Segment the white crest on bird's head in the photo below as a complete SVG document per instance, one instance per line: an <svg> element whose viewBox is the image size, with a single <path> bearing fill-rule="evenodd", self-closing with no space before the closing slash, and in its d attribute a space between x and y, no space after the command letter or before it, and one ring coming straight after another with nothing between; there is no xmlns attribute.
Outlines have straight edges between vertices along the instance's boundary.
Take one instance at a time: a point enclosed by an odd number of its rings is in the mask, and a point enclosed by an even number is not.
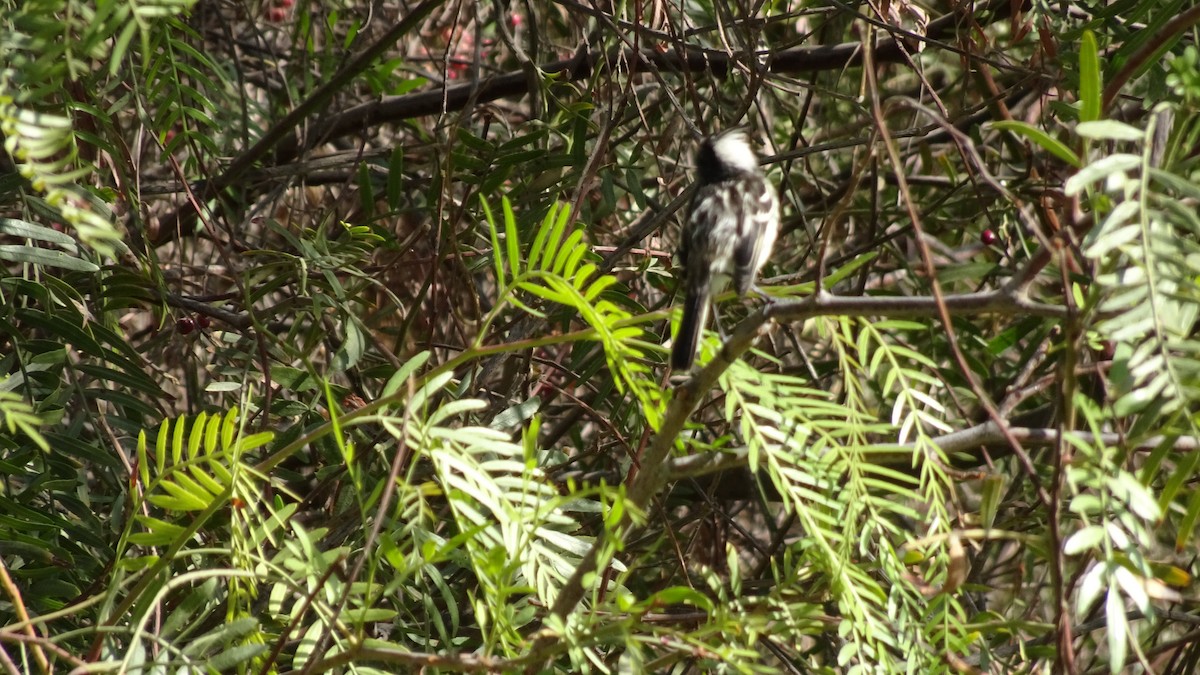
<svg viewBox="0 0 1200 675"><path fill-rule="evenodd" d="M735 128L714 136L710 141L717 161L733 169L740 171L755 171L758 166L758 159L751 146L745 130L740 128Z"/></svg>
<svg viewBox="0 0 1200 675"><path fill-rule="evenodd" d="M706 139L701 145L696 157L697 167L702 181L712 183L731 179L737 176L758 171L758 158L751 147L745 129L735 128L720 133Z"/></svg>

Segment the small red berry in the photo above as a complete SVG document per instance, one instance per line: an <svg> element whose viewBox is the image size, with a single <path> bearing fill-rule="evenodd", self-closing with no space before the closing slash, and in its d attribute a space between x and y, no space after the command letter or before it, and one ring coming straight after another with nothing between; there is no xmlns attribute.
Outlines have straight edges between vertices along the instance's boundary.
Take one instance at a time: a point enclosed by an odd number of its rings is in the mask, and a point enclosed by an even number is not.
<svg viewBox="0 0 1200 675"><path fill-rule="evenodd" d="M1112 361L1115 355L1115 343L1110 340L1105 340L1101 342L1101 348L1099 352L1103 359L1107 361Z"/></svg>
<svg viewBox="0 0 1200 675"><path fill-rule="evenodd" d="M201 314L196 316L196 325L202 330L208 330L211 326L211 319L206 315Z"/></svg>
<svg viewBox="0 0 1200 675"><path fill-rule="evenodd" d="M981 240L984 245L991 246L998 243L999 239L993 230L989 229L985 229L981 235Z"/></svg>
<svg viewBox="0 0 1200 675"><path fill-rule="evenodd" d="M287 19L288 11L285 7L273 6L267 9L267 17L269 21L277 23L282 22Z"/></svg>
<svg viewBox="0 0 1200 675"><path fill-rule="evenodd" d="M194 320L190 317L182 317L176 321L175 327L177 332L180 334L185 335L192 333L195 329L196 325Z"/></svg>
<svg viewBox="0 0 1200 675"><path fill-rule="evenodd" d="M524 21L523 15L519 14L512 14L509 18L510 25L514 28L518 28L523 25Z"/></svg>

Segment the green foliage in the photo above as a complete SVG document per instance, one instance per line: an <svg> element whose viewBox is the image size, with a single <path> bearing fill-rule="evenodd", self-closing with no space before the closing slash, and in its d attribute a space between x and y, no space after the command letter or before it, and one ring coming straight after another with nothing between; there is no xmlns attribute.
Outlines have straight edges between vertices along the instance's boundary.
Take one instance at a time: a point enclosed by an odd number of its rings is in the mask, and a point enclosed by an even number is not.
<svg viewBox="0 0 1200 675"><path fill-rule="evenodd" d="M519 230L511 205L506 197L503 201L503 233L486 201L482 205L489 227L494 254L495 268L501 298L492 312L493 318L509 303L538 318L547 316L520 298L517 293L522 291L569 308L591 327L604 348L607 362L615 375L614 381L620 392L629 387L642 401L654 397L654 383L646 377L650 371L644 364L646 339L642 329L630 323L631 315L610 298L608 292L617 282L615 277L599 273L589 245L583 241L584 228L576 228L568 234L569 210L565 205L553 204L537 229L527 256L522 256ZM489 318L484 321L485 329L495 319Z"/></svg>
<svg viewBox="0 0 1200 675"><path fill-rule="evenodd" d="M441 531L439 520L431 518L427 507L416 509L422 514L416 522L407 522L390 539L387 558L398 570L413 574L429 574L442 562L471 573L479 585L479 595L471 606L454 608L454 614L471 613L481 630L483 649L488 653L518 656L523 644L522 630L535 616L533 601L551 605L563 580L569 577L589 543L573 534L579 529L569 510L596 510L583 501L561 498L525 446L510 441L507 434L484 427L454 424L456 418L486 408L486 403L464 398L421 415L424 402L449 382L448 374L431 379L408 399L404 416L380 419L385 429L431 465L433 485L408 484L397 491L397 504L414 503L440 497L446 499L453 525L450 531ZM427 581L439 586L440 575ZM394 588L400 590L401 579L394 580Z"/></svg>
<svg viewBox="0 0 1200 675"><path fill-rule="evenodd" d="M1168 64L1169 72L1167 77L1166 84L1171 87L1176 97L1186 100L1188 104L1195 105L1200 99L1200 53L1195 46L1189 45L1181 54L1169 60Z"/></svg>
<svg viewBox="0 0 1200 675"><path fill-rule="evenodd" d="M172 431L171 424L162 424L151 458L144 433L139 437L137 452L138 477L145 490L143 497L149 504L169 512L194 512L207 510L219 501L226 502L236 497L243 501L260 490L255 480L239 486L237 480L253 471L239 460L242 455L270 442L274 434L262 433L240 438L236 408L223 417L200 414L188 431L183 419L177 420ZM138 514L134 520L147 526L145 533L131 535L131 543L144 546L168 545L179 532L168 526L165 531L154 528L162 522Z"/></svg>
<svg viewBox="0 0 1200 675"><path fill-rule="evenodd" d="M8 391L0 391L0 418L11 435L19 431L43 451L49 451L49 445L39 429L40 419L34 412L32 406L25 402L17 395Z"/></svg>
<svg viewBox="0 0 1200 675"><path fill-rule="evenodd" d="M99 137L80 138L73 116L102 116L105 112L88 108L77 92L90 86L104 86L106 75L115 75L129 53L133 39L140 35L142 55L151 54L149 41L155 24L190 7L195 0L158 0L137 3L101 2L95 5L74 0L5 0L0 25L0 51L6 55L4 68L0 68L0 131L5 139L4 150L14 159L33 190L44 195L46 209L76 229L84 243L109 256L121 249L121 235L108 215L109 205L83 181L95 168L80 155L80 139L93 144ZM119 151L110 145L104 149L115 154ZM96 73L99 64L108 66Z"/></svg>
<svg viewBox="0 0 1200 675"><path fill-rule="evenodd" d="M400 13L385 2L0 1L0 654L19 669L211 672L772 672L878 673L1184 671L1196 644L1184 600L1200 569L1190 553L1200 517L1198 399L1200 79L1184 1L1077 6L1070 14L994 1L977 7L971 24L902 4L840 8L695 2L644 15L634 4L579 14L565 4L420 3ZM747 123L783 199L785 228L762 279L771 299L721 297L694 372L668 373L663 362L680 281L672 259L685 221L695 135Z"/></svg>

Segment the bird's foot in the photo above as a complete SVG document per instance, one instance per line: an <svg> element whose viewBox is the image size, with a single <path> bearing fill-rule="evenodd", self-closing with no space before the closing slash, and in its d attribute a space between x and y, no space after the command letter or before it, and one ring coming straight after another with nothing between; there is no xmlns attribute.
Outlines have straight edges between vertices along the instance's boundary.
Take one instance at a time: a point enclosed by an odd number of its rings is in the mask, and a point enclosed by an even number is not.
<svg viewBox="0 0 1200 675"><path fill-rule="evenodd" d="M754 283L749 289L751 293L758 296L763 302L765 307L769 307L775 304L778 300L761 287Z"/></svg>

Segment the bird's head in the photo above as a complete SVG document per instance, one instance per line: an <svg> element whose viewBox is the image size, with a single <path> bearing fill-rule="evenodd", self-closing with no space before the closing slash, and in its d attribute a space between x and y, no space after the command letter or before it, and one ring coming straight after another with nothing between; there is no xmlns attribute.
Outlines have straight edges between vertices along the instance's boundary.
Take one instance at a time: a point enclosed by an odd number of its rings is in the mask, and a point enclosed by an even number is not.
<svg viewBox="0 0 1200 675"><path fill-rule="evenodd" d="M735 128L707 138L701 145L696 160L701 179L707 182L715 182L727 179L742 173L754 172L758 170L758 159L750 144L745 129Z"/></svg>

